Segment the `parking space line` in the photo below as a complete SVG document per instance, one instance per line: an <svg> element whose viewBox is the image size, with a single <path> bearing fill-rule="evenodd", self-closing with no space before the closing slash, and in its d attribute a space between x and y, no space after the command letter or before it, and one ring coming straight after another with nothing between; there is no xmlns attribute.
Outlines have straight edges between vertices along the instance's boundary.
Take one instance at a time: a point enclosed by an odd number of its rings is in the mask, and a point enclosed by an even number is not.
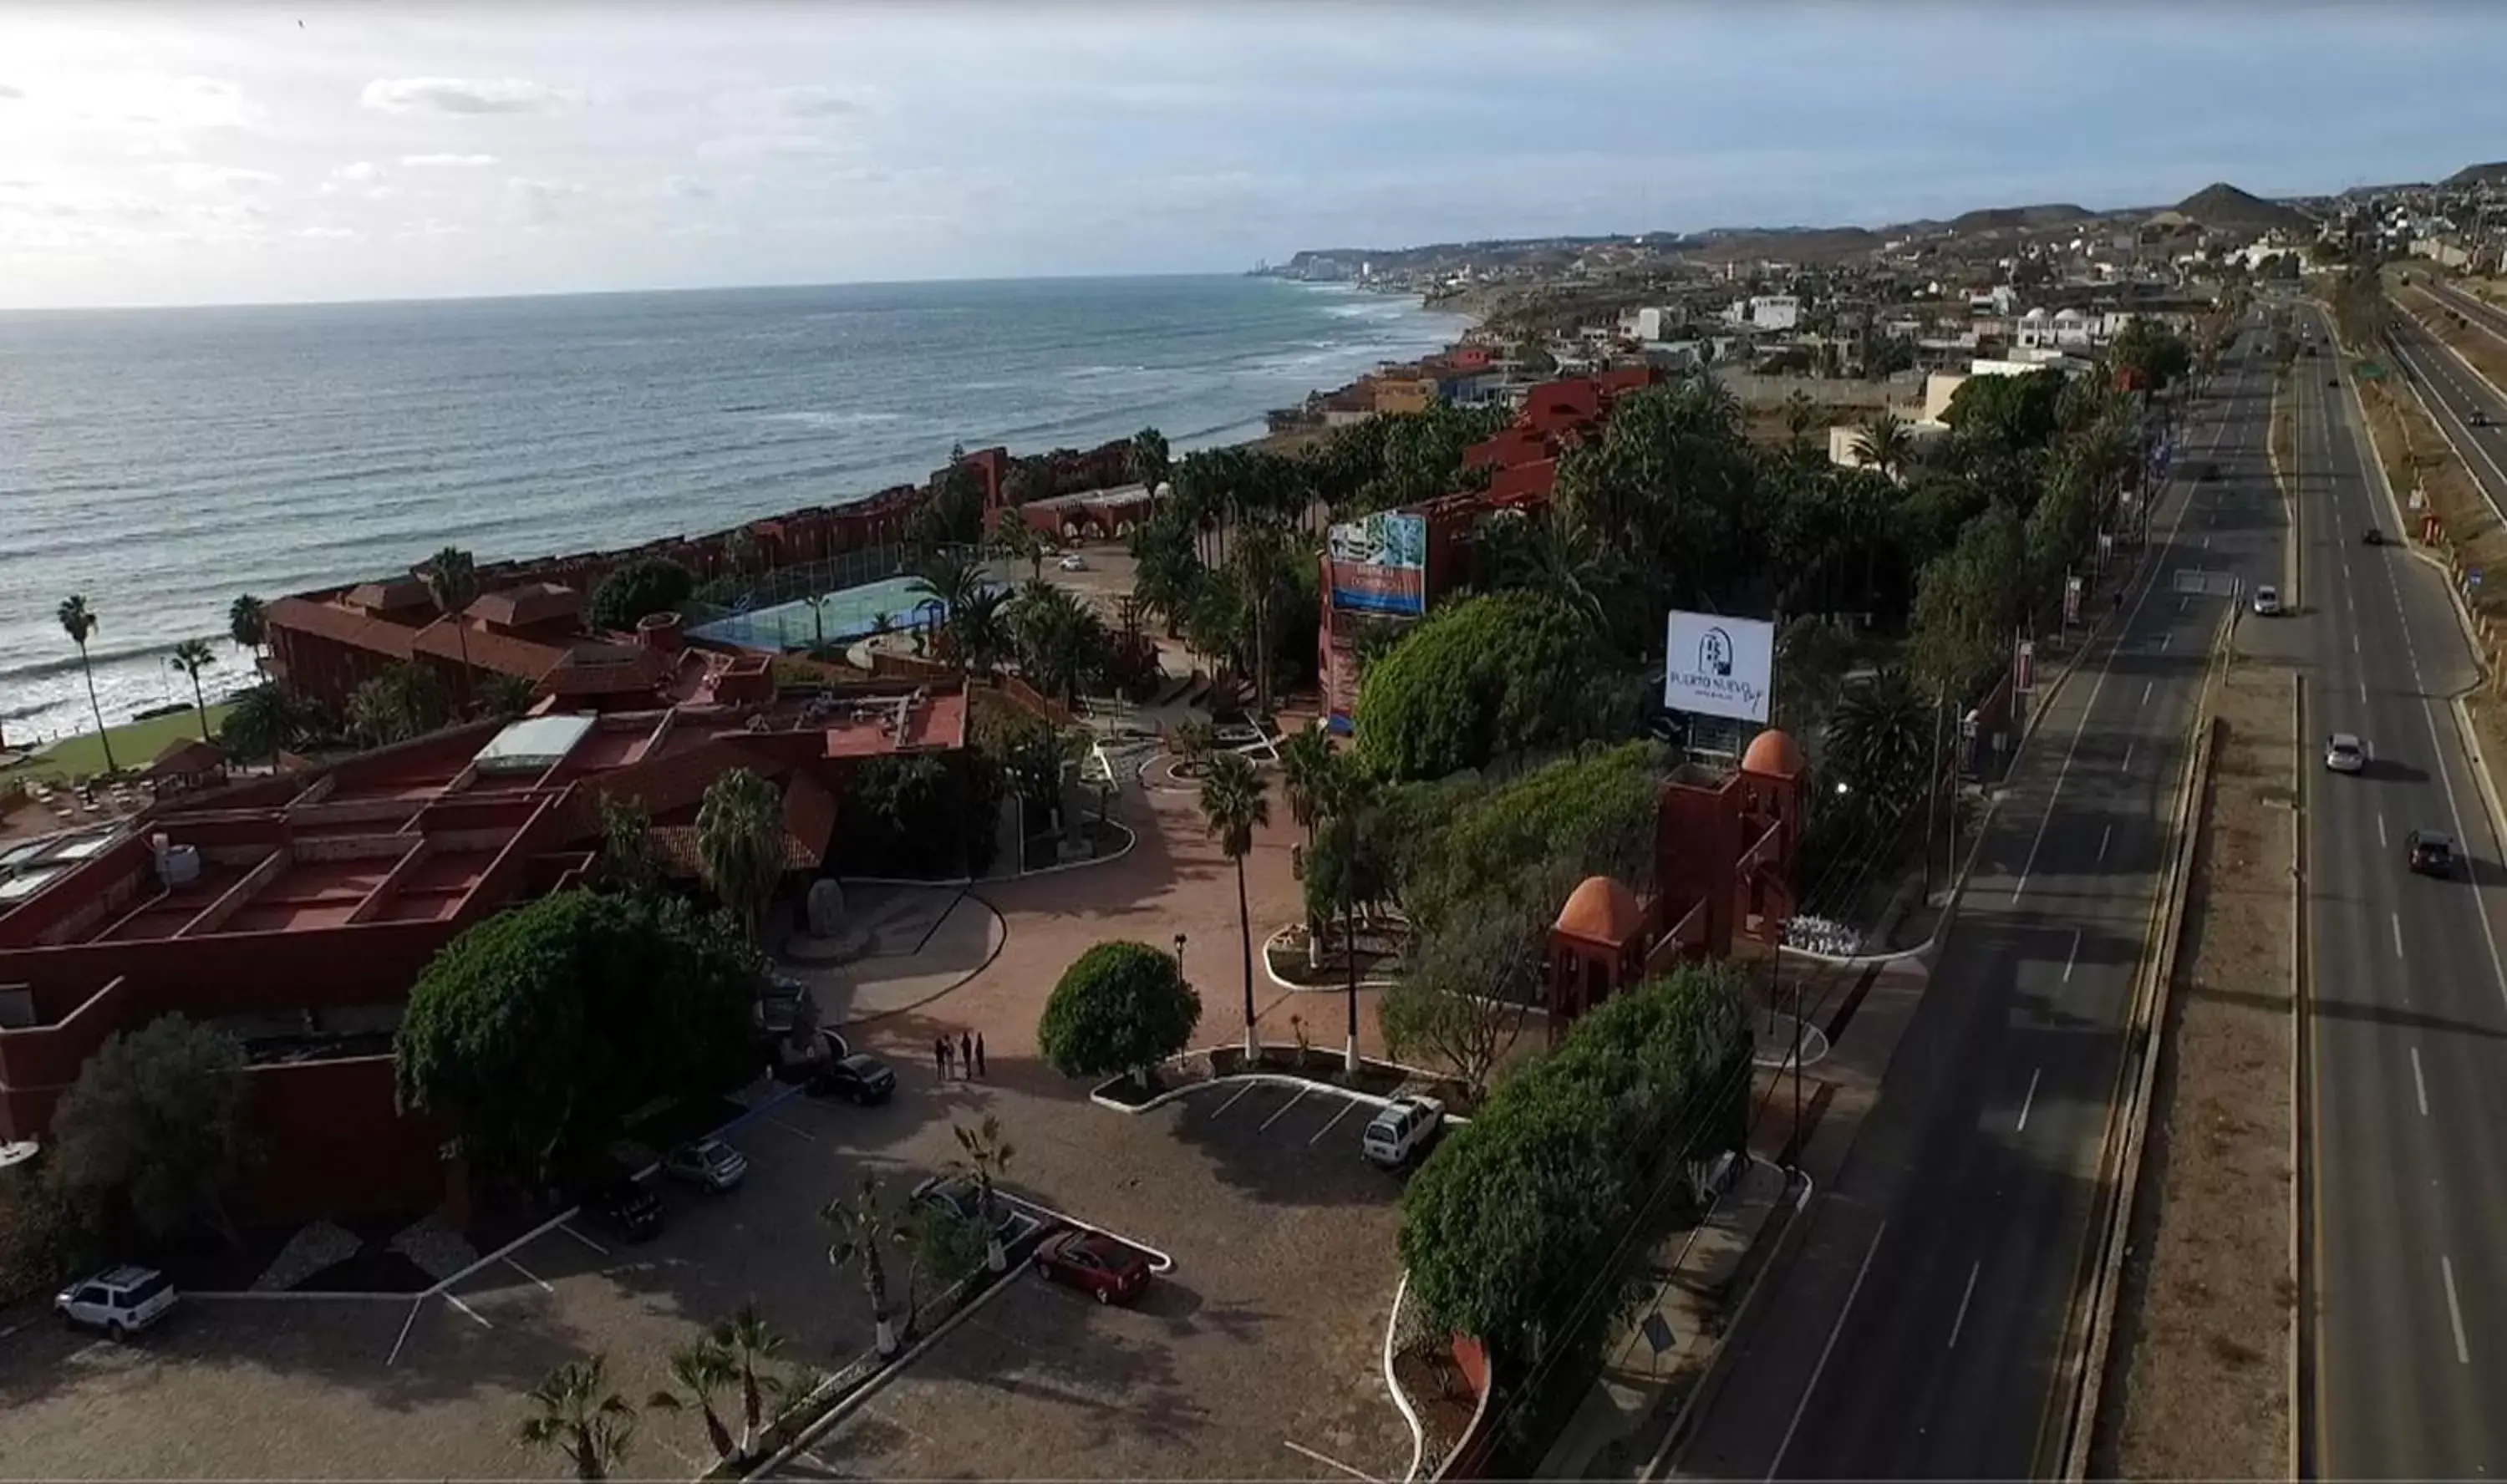
<svg viewBox="0 0 2507 1484"><path fill-rule="evenodd" d="M816 1136L797 1126L774 1115L760 1114L760 1121L771 1124L806 1141L817 1142Z"/></svg>
<svg viewBox="0 0 2507 1484"><path fill-rule="evenodd" d="M421 1296L411 1304L410 1309L403 1325L386 1359L387 1369L395 1364L418 1316L426 1300Z"/></svg>
<svg viewBox="0 0 2507 1484"><path fill-rule="evenodd" d="M442 1292L442 1296L460 1312L484 1327L492 1329L494 1325L448 1289Z"/></svg>
<svg viewBox="0 0 2507 1484"><path fill-rule="evenodd" d="M1326 1124L1308 1140L1309 1147L1318 1142L1353 1109L1359 1105L1355 1101L1343 1100L1341 1107Z"/></svg>
<svg viewBox="0 0 2507 1484"><path fill-rule="evenodd" d="M1307 1089L1300 1087L1289 1102L1262 1122L1258 1131L1265 1131L1300 1102L1306 1094Z"/></svg>
<svg viewBox="0 0 2507 1484"><path fill-rule="evenodd" d="M554 1292L553 1285L537 1276L509 1255L503 1259L506 1264L546 1292Z"/></svg>
<svg viewBox="0 0 2507 1484"><path fill-rule="evenodd" d="M1214 1119L1221 1115L1254 1090L1259 1083L1249 1080L1238 1092L1207 1116Z"/></svg>
<svg viewBox="0 0 2507 1484"><path fill-rule="evenodd" d="M1382 1484L1373 1476L1365 1473L1333 1458L1290 1440L1283 1439L1284 1446L1315 1462L1320 1463L1369 1484Z"/></svg>
<svg viewBox="0 0 2507 1484"><path fill-rule="evenodd" d="M610 1254L607 1249L586 1237L565 1222L560 1222L556 1228L600 1255L604 1257Z"/></svg>

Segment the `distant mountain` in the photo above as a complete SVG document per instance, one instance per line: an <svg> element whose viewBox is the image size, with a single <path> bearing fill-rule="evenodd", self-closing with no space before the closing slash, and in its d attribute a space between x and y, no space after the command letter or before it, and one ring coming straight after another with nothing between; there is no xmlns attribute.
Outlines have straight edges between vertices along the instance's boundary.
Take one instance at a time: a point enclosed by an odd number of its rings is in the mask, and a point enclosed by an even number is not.
<svg viewBox="0 0 2507 1484"><path fill-rule="evenodd" d="M2177 203L2172 210L2209 230L2262 232L2276 229L2295 232L2313 228L2313 219L2290 207L2255 196L2226 183L2213 183Z"/></svg>
<svg viewBox="0 0 2507 1484"><path fill-rule="evenodd" d="M2449 176L2440 184L2444 187L2459 189L2479 186L2507 184L2507 162L2495 162L2468 165Z"/></svg>

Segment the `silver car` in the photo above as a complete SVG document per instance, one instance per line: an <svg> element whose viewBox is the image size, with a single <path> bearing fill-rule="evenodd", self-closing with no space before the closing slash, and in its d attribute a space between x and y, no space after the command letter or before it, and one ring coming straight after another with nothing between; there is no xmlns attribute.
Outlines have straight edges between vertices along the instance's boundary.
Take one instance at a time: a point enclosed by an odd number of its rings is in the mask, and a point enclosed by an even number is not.
<svg viewBox="0 0 2507 1484"><path fill-rule="evenodd" d="M2337 733L2331 735L2326 742L2324 753L2324 765L2328 771L2355 775L2363 772L2366 759L2364 746L2360 739L2350 734Z"/></svg>

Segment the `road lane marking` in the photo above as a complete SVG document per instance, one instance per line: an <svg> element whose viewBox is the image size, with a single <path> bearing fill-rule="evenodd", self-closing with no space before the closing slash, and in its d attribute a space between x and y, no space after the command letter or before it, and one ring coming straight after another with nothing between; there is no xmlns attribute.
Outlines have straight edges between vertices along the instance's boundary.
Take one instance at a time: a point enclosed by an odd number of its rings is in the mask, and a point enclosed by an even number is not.
<svg viewBox="0 0 2507 1484"><path fill-rule="evenodd" d="M2132 755L2134 748L2132 743L2128 742L2124 753L2120 771L2129 772Z"/></svg>
<svg viewBox="0 0 2507 1484"><path fill-rule="evenodd" d="M1301 1086L1289 1102L1262 1122L1256 1131L1265 1131L1300 1102L1309 1089Z"/></svg>
<svg viewBox="0 0 2507 1484"><path fill-rule="evenodd" d="M1946 1348L1955 1349L1980 1271L1980 1258L1972 1267L1970 1276L1963 1291Z"/></svg>
<svg viewBox="0 0 2507 1484"><path fill-rule="evenodd" d="M2163 653L2168 647L2172 634L2168 633L2162 633L2157 649Z"/></svg>
<svg viewBox="0 0 2507 1484"><path fill-rule="evenodd" d="M1765 1478L1771 1484L1780 1472L1791 1443L1804 1416L1865 1281L1886 1231L1887 1222L1884 1218L1875 1229L1873 1238L1838 1315L1814 1365L1814 1369L1790 1420Z"/></svg>
<svg viewBox="0 0 2507 1484"><path fill-rule="evenodd" d="M2072 936L2070 949L2067 954L2061 981L2067 983L2071 977L2083 936L2082 929L2076 928Z"/></svg>
<svg viewBox="0 0 2507 1484"><path fill-rule="evenodd" d="M2101 842L2097 855L2097 861L2102 864L2107 855L2112 834L2112 824L2102 828Z"/></svg>
<svg viewBox="0 0 2507 1484"><path fill-rule="evenodd" d="M2379 832L2380 849L2388 848L2389 844L2385 817L2380 813L2378 816L2377 821Z"/></svg>
<svg viewBox="0 0 2507 1484"><path fill-rule="evenodd" d="M2410 1055L2418 1110L2423 1117L2428 1116L2429 1110L2428 1100L2420 1056L2416 1046L2410 1049Z"/></svg>
<svg viewBox="0 0 2507 1484"><path fill-rule="evenodd" d="M2176 611L2181 614L2185 611L2187 606L2190 601L2190 597L2180 597L2178 602Z"/></svg>
<svg viewBox="0 0 2507 1484"><path fill-rule="evenodd" d="M2404 957L2404 940L2398 913L2389 913L2395 955L2399 959Z"/></svg>
<svg viewBox="0 0 2507 1484"><path fill-rule="evenodd" d="M2354 656L2358 655L2361 650L2360 642L2356 632L2354 631L2349 634L2350 645L2354 652Z"/></svg>
<svg viewBox="0 0 2507 1484"><path fill-rule="evenodd" d="M1327 1123L1319 1130L1308 1140L1309 1147L1318 1142L1348 1114L1351 1109L1360 1105L1344 1098L1340 1108Z"/></svg>
<svg viewBox="0 0 2507 1484"><path fill-rule="evenodd" d="M2363 678L2359 683L2358 688L2360 699L2363 705L2367 703L2368 699L2368 691Z"/></svg>
<svg viewBox="0 0 2507 1484"><path fill-rule="evenodd" d="M1209 1115L1213 1120L1221 1115L1254 1090L1259 1083L1250 1081Z"/></svg>
<svg viewBox="0 0 2507 1484"><path fill-rule="evenodd" d="M1322 1453L1288 1439L1283 1439L1284 1446L1314 1462L1322 1464L1367 1484L1379 1484L1375 1477Z"/></svg>
<svg viewBox="0 0 2507 1484"><path fill-rule="evenodd" d="M2200 549L2207 550L2211 541L2207 534L2200 539Z"/></svg>
<svg viewBox="0 0 2507 1484"><path fill-rule="evenodd" d="M2145 687L2140 703L2145 706L2149 706L2156 680L2146 680Z"/></svg>
<svg viewBox="0 0 2507 1484"><path fill-rule="evenodd" d="M2469 1358L2465 1329L2450 1256L2442 1255L2442 1271L2454 1345L2459 1364L2469 1365Z"/></svg>
<svg viewBox="0 0 2507 1484"><path fill-rule="evenodd" d="M2033 1104L2034 1093L2037 1089L2042 1072L2042 1067L2032 1069L2031 1077L2018 1115L2015 1132L2024 1132Z"/></svg>

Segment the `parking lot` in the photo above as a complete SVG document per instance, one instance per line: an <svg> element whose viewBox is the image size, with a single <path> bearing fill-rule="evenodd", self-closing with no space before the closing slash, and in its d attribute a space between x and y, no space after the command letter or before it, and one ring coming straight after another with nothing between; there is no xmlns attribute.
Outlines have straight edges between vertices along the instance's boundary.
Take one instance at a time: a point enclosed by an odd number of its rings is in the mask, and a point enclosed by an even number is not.
<svg viewBox="0 0 2507 1484"><path fill-rule="evenodd" d="M1156 1216L1114 1200L1070 1213L1166 1251L1177 1264L1131 1306L1100 1306L1084 1294L1023 1274L940 1338L866 1403L818 1439L784 1472L785 1477L1158 1477L1400 1478L1412 1461L1412 1436L1385 1389L1380 1349L1399 1270L1392 1244L1399 1177L1362 1164L1356 1148L1370 1106L1337 1095L1243 1084L1206 1088L1136 1119L1108 1113L1164 1147L1207 1160L1204 1180L1165 1195L1192 1202L1198 1217L1177 1231L1148 1228Z"/></svg>
<svg viewBox="0 0 2507 1484"><path fill-rule="evenodd" d="M590 1225L554 1227L426 1302L346 1299L189 1300L164 1327L124 1348L35 1319L0 1340L0 1475L11 1477L562 1477L563 1460L523 1453L512 1440L530 1388L558 1363L600 1352L614 1389L637 1402L668 1382L669 1354L753 1298L794 1360L830 1371L871 1346L869 1311L857 1275L829 1269L818 1208L868 1168L888 1172L892 1202L956 1151L951 1126L995 1112L1019 1150L1005 1185L1013 1196L1171 1255L1175 1265L1129 1310L1022 1275L928 1349L794 1468L890 1476L1399 1476L1410 1463L1410 1433L1383 1386L1380 1349L1399 1271L1394 1237L1399 1177L1365 1166L1356 1150L1369 1108L1332 1094L1212 1086L1139 1117L1093 1106L1063 1085L935 1084L923 1067L889 1107L784 1103L731 1136L751 1165L741 1188L717 1197L672 1185L661 1234L628 1245ZM626 1473L690 1476L709 1458L698 1421L646 1412Z"/></svg>

